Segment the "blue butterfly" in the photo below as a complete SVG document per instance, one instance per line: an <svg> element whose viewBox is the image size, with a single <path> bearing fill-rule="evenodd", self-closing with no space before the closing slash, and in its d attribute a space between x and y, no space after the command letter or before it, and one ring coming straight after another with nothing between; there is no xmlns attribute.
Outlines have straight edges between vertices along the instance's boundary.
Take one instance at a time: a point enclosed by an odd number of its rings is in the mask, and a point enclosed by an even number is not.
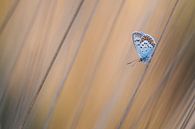
<svg viewBox="0 0 195 129"><path fill-rule="evenodd" d="M133 43L135 47L139 57L140 57L139 62L142 62L146 64L149 63L149 62L151 59L155 49L156 48L156 44L154 38L148 34L146 34L142 32L134 32L133 31L132 36ZM130 64L135 61L131 61L133 62L129 62L128 64Z"/></svg>

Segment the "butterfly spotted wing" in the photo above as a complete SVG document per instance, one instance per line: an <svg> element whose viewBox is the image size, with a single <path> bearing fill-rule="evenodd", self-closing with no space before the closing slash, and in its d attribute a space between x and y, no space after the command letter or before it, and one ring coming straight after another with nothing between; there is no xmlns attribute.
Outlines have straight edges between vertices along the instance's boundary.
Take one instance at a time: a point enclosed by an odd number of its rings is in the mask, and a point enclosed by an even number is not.
<svg viewBox="0 0 195 129"><path fill-rule="evenodd" d="M132 32L132 37L134 45L138 54L140 58L140 62L141 61L144 63L148 63L150 61L156 46L155 42L152 36L149 35L142 32L134 32L133 34Z"/></svg>

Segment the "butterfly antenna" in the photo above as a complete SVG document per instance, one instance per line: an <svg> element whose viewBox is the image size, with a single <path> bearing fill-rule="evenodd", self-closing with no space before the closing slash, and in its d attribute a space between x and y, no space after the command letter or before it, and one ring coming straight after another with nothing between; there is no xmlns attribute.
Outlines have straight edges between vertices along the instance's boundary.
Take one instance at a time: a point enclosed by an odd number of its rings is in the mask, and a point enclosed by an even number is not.
<svg viewBox="0 0 195 129"><path fill-rule="evenodd" d="M136 59L132 61L127 63L128 65L134 63L135 61L135 63L140 61L140 59Z"/></svg>

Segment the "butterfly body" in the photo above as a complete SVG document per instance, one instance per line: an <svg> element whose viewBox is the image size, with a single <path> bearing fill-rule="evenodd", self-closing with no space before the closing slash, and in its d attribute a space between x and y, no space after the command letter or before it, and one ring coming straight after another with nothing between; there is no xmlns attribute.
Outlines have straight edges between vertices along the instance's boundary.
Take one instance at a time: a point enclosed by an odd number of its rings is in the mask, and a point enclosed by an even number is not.
<svg viewBox="0 0 195 129"><path fill-rule="evenodd" d="M135 32L133 33L132 34L132 39L137 52L139 57L140 57L140 60L139 61L144 63L148 63L151 59L155 49L156 45L154 40L152 36L149 35L142 32Z"/></svg>

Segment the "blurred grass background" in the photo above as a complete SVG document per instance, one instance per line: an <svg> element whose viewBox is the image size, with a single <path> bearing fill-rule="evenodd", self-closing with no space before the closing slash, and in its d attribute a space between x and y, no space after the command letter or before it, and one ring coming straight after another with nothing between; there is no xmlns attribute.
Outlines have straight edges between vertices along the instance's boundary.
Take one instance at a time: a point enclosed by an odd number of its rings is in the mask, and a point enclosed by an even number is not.
<svg viewBox="0 0 195 129"><path fill-rule="evenodd" d="M195 93L194 89L195 85L195 0L77 0L0 0L0 129L195 129ZM142 31L155 37L158 46L150 64L146 65L138 62L135 66L125 65L130 61L138 57L132 43L131 34L134 31Z"/></svg>

